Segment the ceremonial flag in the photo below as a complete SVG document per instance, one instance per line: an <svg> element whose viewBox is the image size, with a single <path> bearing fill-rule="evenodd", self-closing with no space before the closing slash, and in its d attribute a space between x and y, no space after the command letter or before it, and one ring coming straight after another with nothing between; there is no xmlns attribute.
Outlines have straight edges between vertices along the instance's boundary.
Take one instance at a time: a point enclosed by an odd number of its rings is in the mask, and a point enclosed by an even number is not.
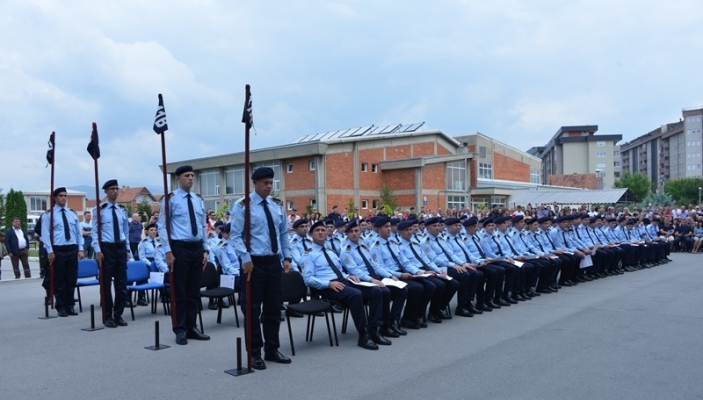
<svg viewBox="0 0 703 400"><path fill-rule="evenodd" d="M157 111L155 117L155 121L153 126L153 130L158 134L162 134L169 129L168 128L165 110L163 102L163 98L161 94L157 95L159 100Z"/></svg>
<svg viewBox="0 0 703 400"><path fill-rule="evenodd" d="M55 143L54 132L52 132L49 139L48 144L48 150L46 154L46 159L49 165L53 165L54 153L54 145Z"/></svg>
<svg viewBox="0 0 703 400"><path fill-rule="evenodd" d="M91 140L87 147L88 152L94 160L97 160L100 156L100 152L98 136L98 132L94 131L91 135Z"/></svg>
<svg viewBox="0 0 703 400"><path fill-rule="evenodd" d="M248 101L245 101L244 109L243 112L242 123L245 123L247 128L251 128L253 126L252 105L251 95L248 96Z"/></svg>

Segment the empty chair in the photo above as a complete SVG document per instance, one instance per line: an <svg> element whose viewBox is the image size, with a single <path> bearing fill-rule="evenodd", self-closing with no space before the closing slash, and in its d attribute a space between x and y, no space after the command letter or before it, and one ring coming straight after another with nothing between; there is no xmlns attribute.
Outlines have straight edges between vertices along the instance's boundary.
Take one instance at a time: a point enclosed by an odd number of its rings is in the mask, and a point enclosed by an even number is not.
<svg viewBox="0 0 703 400"><path fill-rule="evenodd" d="M155 293L158 290L162 291L165 287L163 283L149 282L145 284L127 285L128 294L131 298L132 292L146 292L151 295L151 312L156 314L157 304ZM149 270L144 261L128 261L127 266L127 282L137 282L149 279ZM130 308L132 320L135 320L134 309L134 302L130 301Z"/></svg>
<svg viewBox="0 0 703 400"><path fill-rule="evenodd" d="M233 307L236 321L236 326L239 327L238 314L235 299L235 289L219 286L220 282L220 275L213 264L208 262L203 272L200 285L201 288L214 287L211 289L204 289L200 291L200 298L204 297L210 299L217 299L218 311L217 323L220 325L223 307L222 300L227 297ZM201 332L205 333L202 320L202 305L198 309Z"/></svg>
<svg viewBox="0 0 703 400"><path fill-rule="evenodd" d="M92 259L83 259L78 261L78 267L76 288L78 297L79 309L81 313L82 311L81 287L90 286L95 286L100 284L99 279L95 278L99 275L98 265L96 261Z"/></svg>

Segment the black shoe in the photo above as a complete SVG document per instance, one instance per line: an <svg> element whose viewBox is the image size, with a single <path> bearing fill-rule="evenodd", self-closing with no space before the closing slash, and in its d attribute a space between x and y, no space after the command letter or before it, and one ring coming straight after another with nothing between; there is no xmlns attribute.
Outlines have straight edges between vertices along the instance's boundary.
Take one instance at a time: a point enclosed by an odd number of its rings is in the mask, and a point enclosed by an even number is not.
<svg viewBox="0 0 703 400"><path fill-rule="evenodd" d="M533 296L531 297L539 297L540 295L540 293L539 293L533 289L531 289L527 292L529 293Z"/></svg>
<svg viewBox="0 0 703 400"><path fill-rule="evenodd" d="M61 317L68 317L68 314L66 310L65 309L62 309L58 310L58 316Z"/></svg>
<svg viewBox="0 0 703 400"><path fill-rule="evenodd" d="M70 308L66 310L67 314L73 316L77 316L78 314L75 310L74 308Z"/></svg>
<svg viewBox="0 0 703 400"><path fill-rule="evenodd" d="M392 326L388 326L390 327L385 327L380 329L380 332L379 332L381 336L386 337L396 338L400 337L400 334L396 332L392 328Z"/></svg>
<svg viewBox="0 0 703 400"><path fill-rule="evenodd" d="M123 327L128 326L128 323L120 316L114 318L114 322L115 322L117 326L121 326Z"/></svg>
<svg viewBox="0 0 703 400"><path fill-rule="evenodd" d="M427 318L428 321L434 323L442 323L442 319L438 316L431 313L430 313L428 317Z"/></svg>
<svg viewBox="0 0 703 400"><path fill-rule="evenodd" d="M188 343L185 332L179 332L177 333L176 334L176 343L179 345L187 345Z"/></svg>
<svg viewBox="0 0 703 400"><path fill-rule="evenodd" d="M335 304L336 305L332 305L332 312L337 313L343 313L344 311L344 309Z"/></svg>
<svg viewBox="0 0 703 400"><path fill-rule="evenodd" d="M139 306L147 306L148 304L147 299L142 297L138 299L137 304Z"/></svg>
<svg viewBox="0 0 703 400"><path fill-rule="evenodd" d="M574 286L574 284L570 281L566 281L561 284L562 285L568 287Z"/></svg>
<svg viewBox="0 0 703 400"><path fill-rule="evenodd" d="M404 328L418 330L416 329L420 329L420 326L415 321L408 319L402 319L400 323L400 326Z"/></svg>
<svg viewBox="0 0 703 400"><path fill-rule="evenodd" d="M210 301L208 304L208 309L211 310L218 310L218 306L217 305L214 301Z"/></svg>
<svg viewBox="0 0 703 400"><path fill-rule="evenodd" d="M485 312L492 312L493 308L489 307L486 305L482 303L477 303L475 308L480 311Z"/></svg>
<svg viewBox="0 0 703 400"><path fill-rule="evenodd" d="M493 302L489 300L484 302L485 306L490 307L492 309L500 309L501 307L502 306L493 303Z"/></svg>
<svg viewBox="0 0 703 400"><path fill-rule="evenodd" d="M389 340L380 335L378 329L376 328L370 328L370 331L368 335L375 344L387 346L392 344L393 343Z"/></svg>
<svg viewBox="0 0 703 400"><path fill-rule="evenodd" d="M511 305L512 304L508 302L503 300L504 299L497 298L499 299L494 299L494 304L507 307Z"/></svg>
<svg viewBox="0 0 703 400"><path fill-rule="evenodd" d="M421 317L420 317L416 319L416 321L417 325L421 328L427 328L428 326L426 322L425 323L425 318Z"/></svg>
<svg viewBox="0 0 703 400"><path fill-rule="evenodd" d="M407 335L407 331L403 330L400 325L400 322L395 320L392 326L392 329L401 336L405 336Z"/></svg>
<svg viewBox="0 0 703 400"><path fill-rule="evenodd" d="M545 294L549 294L553 292L553 290L547 287L543 287L545 288L538 288L537 291L539 293Z"/></svg>
<svg viewBox="0 0 703 400"><path fill-rule="evenodd" d="M297 318L303 318L304 316L304 315L298 312L291 309L287 309L289 310L286 310L286 316Z"/></svg>
<svg viewBox="0 0 703 400"><path fill-rule="evenodd" d="M586 282L586 279L582 278L584 277L577 276L576 278L575 276L575 280L578 282L579 282L583 283Z"/></svg>
<svg viewBox="0 0 703 400"><path fill-rule="evenodd" d="M465 317L473 317L474 314L466 308L462 307L457 307L455 310L455 315Z"/></svg>
<svg viewBox="0 0 703 400"><path fill-rule="evenodd" d="M108 328L117 328L117 325L113 318L107 318L104 323L104 326Z"/></svg>
<svg viewBox="0 0 703 400"><path fill-rule="evenodd" d="M444 310L437 313L437 315L442 319L447 319L445 320L452 319L452 317L451 313Z"/></svg>
<svg viewBox="0 0 703 400"><path fill-rule="evenodd" d="M559 288L561 288L561 286L550 286L549 289L553 291L551 292L558 292Z"/></svg>
<svg viewBox="0 0 703 400"><path fill-rule="evenodd" d="M281 353L277 351L277 352L269 354L266 354L264 358L266 361L270 361L275 362L281 364L289 364L293 361L291 359L285 356Z"/></svg>
<svg viewBox="0 0 703 400"><path fill-rule="evenodd" d="M378 345L371 340L368 335L365 334L360 336L358 340L358 346L369 350L378 350Z"/></svg>
<svg viewBox="0 0 703 400"><path fill-rule="evenodd" d="M211 340L209 336L202 333L195 327L192 327L187 331L186 336L187 339L192 339L196 340L205 341Z"/></svg>
<svg viewBox="0 0 703 400"><path fill-rule="evenodd" d="M521 293L522 296L527 300L532 300L532 297L535 297L533 296L528 292L524 292L526 293Z"/></svg>
<svg viewBox="0 0 703 400"><path fill-rule="evenodd" d="M468 311L473 314L477 314L479 315L483 313L484 312L480 310L475 307L470 303L465 307L461 307L464 308Z"/></svg>
<svg viewBox="0 0 703 400"><path fill-rule="evenodd" d="M263 359L259 356L252 356L251 362L252 366L253 369L260 370L264 370L266 369L266 365Z"/></svg>
<svg viewBox="0 0 703 400"><path fill-rule="evenodd" d="M518 301L512 299L508 296L504 296L503 298L502 296L502 300L511 304L518 304Z"/></svg>

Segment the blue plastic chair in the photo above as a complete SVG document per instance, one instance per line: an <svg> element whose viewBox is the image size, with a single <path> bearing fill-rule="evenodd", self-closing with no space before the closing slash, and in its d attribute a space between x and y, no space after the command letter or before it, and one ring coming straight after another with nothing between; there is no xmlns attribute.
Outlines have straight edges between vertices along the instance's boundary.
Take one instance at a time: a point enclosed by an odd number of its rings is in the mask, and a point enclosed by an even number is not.
<svg viewBox="0 0 703 400"><path fill-rule="evenodd" d="M82 302L80 288L87 286L95 286L100 284L99 280L95 278L99 275L98 265L96 261L92 259L83 259L78 261L78 270L77 277L78 279L76 285L79 307L80 312L82 312Z"/></svg>
<svg viewBox="0 0 703 400"><path fill-rule="evenodd" d="M136 282L148 280L150 275L149 270L144 261L127 261L127 282ZM129 285L127 286L128 294L131 298L132 292L147 292L147 296L150 292L151 300L151 310L152 314L156 314L157 303L155 294L156 290L163 290L166 286L162 283L150 283L143 284ZM130 309L133 322L135 320L134 309L134 302L130 302Z"/></svg>

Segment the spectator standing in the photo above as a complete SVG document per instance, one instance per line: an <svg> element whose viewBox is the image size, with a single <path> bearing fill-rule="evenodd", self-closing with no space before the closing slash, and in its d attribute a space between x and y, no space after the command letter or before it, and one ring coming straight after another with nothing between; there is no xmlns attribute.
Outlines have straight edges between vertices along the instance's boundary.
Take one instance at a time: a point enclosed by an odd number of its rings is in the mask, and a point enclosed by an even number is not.
<svg viewBox="0 0 703 400"><path fill-rule="evenodd" d="M92 215L90 211L84 211L84 218L80 225L84 242L84 250L85 258L90 259L94 258L94 251L92 245L92 239L91 235L92 229L92 222L91 224Z"/></svg>
<svg viewBox="0 0 703 400"><path fill-rule="evenodd" d="M5 236L3 232L0 232L0 281L1 279L1 272L2 272L1 268L2 260L8 253L4 244L4 242Z"/></svg>
<svg viewBox="0 0 703 400"><path fill-rule="evenodd" d="M14 217L12 221L12 227L5 234L5 245L11 261L15 277L15 279L19 279L21 277L19 267L20 260L21 261L24 271L25 278L31 278L31 273L28 261L29 239L26 233L20 224L20 220L18 217Z"/></svg>
<svg viewBox="0 0 703 400"><path fill-rule="evenodd" d="M138 246L142 238L143 224L142 226L141 218L138 213L132 213L132 219L129 223L129 239L130 251L135 261L139 261Z"/></svg>

